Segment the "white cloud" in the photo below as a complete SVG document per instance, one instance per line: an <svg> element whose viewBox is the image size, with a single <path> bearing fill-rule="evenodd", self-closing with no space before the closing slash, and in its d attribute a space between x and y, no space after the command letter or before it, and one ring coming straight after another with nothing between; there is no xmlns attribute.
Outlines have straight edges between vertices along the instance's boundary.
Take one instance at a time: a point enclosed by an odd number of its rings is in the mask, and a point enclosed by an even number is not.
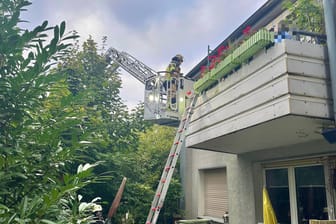
<svg viewBox="0 0 336 224"><path fill-rule="evenodd" d="M32 10L28 10L32 16L26 15L27 19L37 24L46 19L52 23L58 24L65 19L68 30L76 29L82 37L82 41L91 35L96 42L100 43L102 36L108 36L107 44L122 51L126 51L157 71L164 70L173 55L180 53L186 57L181 69L185 74L202 59L206 56L208 44L213 49L267 0L237 0L233 2L228 0L191 0L187 1L175 0L159 3L153 0L143 0L143 4L136 4L132 1L110 0L91 1L87 0L74 0L70 1L62 0L55 1L51 0L34 0ZM132 107L143 100L143 85L122 70L123 87L121 95L128 105ZM41 18L39 22L37 15ZM134 12L138 17L134 16Z"/></svg>
<svg viewBox="0 0 336 224"><path fill-rule="evenodd" d="M131 110L133 108L141 102L143 102L144 96L144 87L142 83L141 83L133 77L125 72L121 75L122 81L122 86L121 93L120 93L123 100L128 106Z"/></svg>

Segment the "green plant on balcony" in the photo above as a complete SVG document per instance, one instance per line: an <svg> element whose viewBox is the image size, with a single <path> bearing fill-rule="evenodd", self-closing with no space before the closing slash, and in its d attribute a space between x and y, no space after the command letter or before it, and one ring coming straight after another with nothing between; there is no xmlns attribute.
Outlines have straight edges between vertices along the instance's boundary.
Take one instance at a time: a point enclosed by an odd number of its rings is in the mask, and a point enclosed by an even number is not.
<svg viewBox="0 0 336 224"><path fill-rule="evenodd" d="M274 38L274 34L264 29L261 29L248 38L235 49L233 49L232 53L228 54L224 59L220 60L221 58L217 56L213 58L211 66L209 68L205 66L201 68L203 69L202 78L195 82L194 86L194 90L199 93L207 89L218 80L224 77L229 74L232 70L246 61L254 55L263 48L272 42Z"/></svg>
<svg viewBox="0 0 336 224"><path fill-rule="evenodd" d="M289 0L285 0L282 6L290 12L290 13L285 21L289 27L294 28L301 30L317 33L325 33L324 19L323 14L323 9L321 1L315 0L298 0L294 3Z"/></svg>
<svg viewBox="0 0 336 224"><path fill-rule="evenodd" d="M205 73L205 75L194 83L194 90L198 93L202 92L203 91L216 82L216 80L211 77L211 73L209 72L207 73Z"/></svg>

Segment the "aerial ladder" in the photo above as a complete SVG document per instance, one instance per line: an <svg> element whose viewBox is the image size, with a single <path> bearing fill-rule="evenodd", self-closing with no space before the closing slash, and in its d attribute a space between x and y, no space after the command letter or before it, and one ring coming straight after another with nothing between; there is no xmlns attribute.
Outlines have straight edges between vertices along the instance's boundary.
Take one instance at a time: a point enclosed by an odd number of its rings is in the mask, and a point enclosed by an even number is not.
<svg viewBox="0 0 336 224"><path fill-rule="evenodd" d="M131 55L125 52L121 52L114 48L108 48L106 55L107 60L111 60L128 72L139 81L144 84L149 80L150 80L158 75L158 73ZM116 69L118 68L117 66Z"/></svg>
<svg viewBox="0 0 336 224"><path fill-rule="evenodd" d="M168 92L170 90L164 89L163 83L166 82L164 72L157 72L126 52L121 52L113 48L109 48L106 55L108 60L111 60L117 64L116 69L120 66L145 85L145 97L144 102L145 106L144 111L144 119L149 120L162 125L178 126L177 132L171 148L154 197L151 206L146 222L146 224L156 224L160 211L163 206L166 195L184 142L186 135L186 131L190 121L193 110L197 100L197 95L193 93L193 81L186 79L182 77L175 81L179 84L175 94L175 104L168 98L173 94Z"/></svg>
<svg viewBox="0 0 336 224"><path fill-rule="evenodd" d="M161 71L157 72L134 57L126 52L120 51L114 48L110 48L107 50L106 57L107 61L113 61L117 66L113 68L116 69L120 67L129 73L138 80L145 85L144 100L144 119L162 125L175 126L179 126L179 121L186 107L189 103L193 92L193 81L184 77L175 78L172 80L166 80L166 71ZM177 84L177 88L173 92L173 88L167 88L167 86L172 86L173 82Z"/></svg>

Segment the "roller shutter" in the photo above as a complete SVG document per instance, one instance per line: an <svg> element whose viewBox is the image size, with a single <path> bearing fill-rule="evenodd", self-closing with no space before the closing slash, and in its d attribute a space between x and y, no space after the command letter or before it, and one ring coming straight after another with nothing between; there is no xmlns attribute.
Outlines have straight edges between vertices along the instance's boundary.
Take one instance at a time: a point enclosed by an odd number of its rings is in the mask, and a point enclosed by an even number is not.
<svg viewBox="0 0 336 224"><path fill-rule="evenodd" d="M216 169L204 170L204 207L204 215L217 218L222 218L226 211L228 213L228 198L227 183L226 168L219 168L221 169Z"/></svg>

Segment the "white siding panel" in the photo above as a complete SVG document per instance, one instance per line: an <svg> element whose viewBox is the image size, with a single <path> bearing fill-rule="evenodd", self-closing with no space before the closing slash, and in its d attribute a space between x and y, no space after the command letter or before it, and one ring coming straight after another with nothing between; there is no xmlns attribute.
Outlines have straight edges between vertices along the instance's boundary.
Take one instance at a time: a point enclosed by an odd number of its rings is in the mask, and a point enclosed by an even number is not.
<svg viewBox="0 0 336 224"><path fill-rule="evenodd" d="M332 102L324 99L313 98L309 97L297 96L292 96L290 100L290 110L292 114L300 115L317 117L322 118L327 118L325 119L332 117L333 114L331 110L330 111Z"/></svg>
<svg viewBox="0 0 336 224"><path fill-rule="evenodd" d="M288 69L288 73L300 74L301 75L314 77L324 79L328 78L327 77L327 73L324 61L320 60L314 60L305 58L293 57L288 57L287 62Z"/></svg>
<svg viewBox="0 0 336 224"><path fill-rule="evenodd" d="M188 130L188 136L186 140L186 146L189 147L196 144L224 135L229 134L236 131L273 119L289 114L289 96L284 96L280 98L262 106L254 109L246 113L240 115L231 119L218 123L212 126L205 129L200 130L195 128L196 132L192 133L191 126Z"/></svg>
<svg viewBox="0 0 336 224"><path fill-rule="evenodd" d="M213 98L207 100L206 96L200 96L198 104L204 103L198 107L195 111L192 119L194 120L198 119L207 114L233 101L238 99L243 96L249 94L254 90L263 86L275 79L286 73L286 61L284 56L278 60L273 62L267 67L261 70L249 77L224 90ZM225 85L225 82L222 84Z"/></svg>
<svg viewBox="0 0 336 224"><path fill-rule="evenodd" d="M290 76L289 79L289 92L292 94L304 96L309 96L311 97L325 99L330 98L330 94L328 85L327 80L323 79L318 79L306 77L298 76Z"/></svg>
<svg viewBox="0 0 336 224"><path fill-rule="evenodd" d="M201 119L193 121L189 126L189 132L192 133L196 131L201 127L203 128L211 126L229 119L237 119L239 115L247 112L261 106L282 96L288 93L288 87L287 76L283 76L281 79L277 79L265 86L225 106L220 108L220 109L208 114Z"/></svg>
<svg viewBox="0 0 336 224"><path fill-rule="evenodd" d="M305 57L319 59L324 60L325 58L325 53L326 55L325 49L323 45L319 45L313 44L306 42L301 42L293 40L284 40L283 42L285 43L286 51L288 54L295 55L302 57Z"/></svg>

